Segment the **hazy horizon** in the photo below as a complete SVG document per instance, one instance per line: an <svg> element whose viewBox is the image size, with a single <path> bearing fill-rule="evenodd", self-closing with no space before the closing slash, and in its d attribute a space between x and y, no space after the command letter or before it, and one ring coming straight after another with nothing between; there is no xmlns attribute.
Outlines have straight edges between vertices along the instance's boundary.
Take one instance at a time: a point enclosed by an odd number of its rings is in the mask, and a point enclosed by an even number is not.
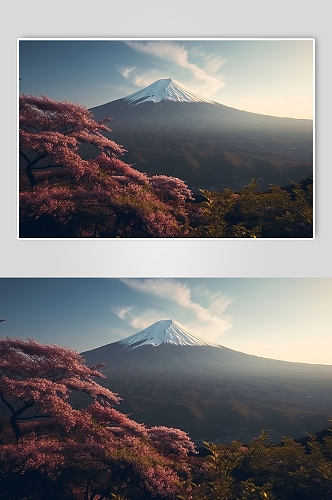
<svg viewBox="0 0 332 500"><path fill-rule="evenodd" d="M172 77L190 91L228 106L260 114L306 119L313 119L313 40L276 40L145 40L61 40L20 40L20 93L48 96L57 100L67 100L91 107L124 97L162 78Z"/></svg>
<svg viewBox="0 0 332 500"><path fill-rule="evenodd" d="M173 319L179 322L190 332L202 338L239 351L263 357L288 361L325 364L332 364L332 337L331 333L332 315L330 308L332 296L332 279L276 278L267 279L237 278L142 279L90 278L2 278L0 282L1 305L0 316L6 320L1 326L1 336L33 338L38 341L69 346L81 352L113 342L139 331L160 319Z"/></svg>

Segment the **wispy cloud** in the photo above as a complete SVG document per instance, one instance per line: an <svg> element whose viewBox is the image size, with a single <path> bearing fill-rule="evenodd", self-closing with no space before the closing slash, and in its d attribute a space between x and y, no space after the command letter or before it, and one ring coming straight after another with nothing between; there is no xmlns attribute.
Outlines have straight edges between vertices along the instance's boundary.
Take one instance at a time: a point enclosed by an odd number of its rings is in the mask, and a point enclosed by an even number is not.
<svg viewBox="0 0 332 500"><path fill-rule="evenodd" d="M133 306L125 306L123 307L118 307L112 308L112 312L120 319L126 319L130 313L133 308Z"/></svg>
<svg viewBox="0 0 332 500"><path fill-rule="evenodd" d="M135 291L155 296L168 302L174 303L189 312L191 312L191 319L184 324L191 330L201 336L205 336L213 340L218 340L221 335L232 327L230 318L224 314L231 303L232 299L221 294L211 296L211 301L208 307L205 307L193 299L191 291L188 284L172 279L122 279L122 282ZM141 325L143 328L149 324L147 321L161 319L159 314L154 311L136 311L130 310L124 317L132 326Z"/></svg>
<svg viewBox="0 0 332 500"><path fill-rule="evenodd" d="M157 80L161 79L165 77L165 74L157 71L147 71L149 72L140 73L136 72L136 73L132 75L132 80L135 85L139 87L144 87L152 83Z"/></svg>
<svg viewBox="0 0 332 500"><path fill-rule="evenodd" d="M226 60L218 56L217 56L212 55L208 56L207 61L204 67L205 71L208 73L217 73L221 68L226 61Z"/></svg>
<svg viewBox="0 0 332 500"><path fill-rule="evenodd" d="M138 311L132 306L123 306L125 307L112 308L112 312L120 319L124 321L133 328L137 330L140 330L161 319L159 314L155 311L146 310L142 311Z"/></svg>
<svg viewBox="0 0 332 500"><path fill-rule="evenodd" d="M165 74L163 72L156 70L148 70L144 72L138 69L134 66L132 67L117 67L118 73L130 82L139 87L144 87L152 83L157 80L165 77Z"/></svg>
<svg viewBox="0 0 332 500"><path fill-rule="evenodd" d="M212 55L208 56L205 66L200 66L190 60L189 52L183 45L173 42L157 42L127 41L126 43L134 50L138 52L147 54L163 60L171 62L175 64L180 68L187 70L191 73L191 79L182 83L192 90L196 92L204 93L205 96L211 96L225 85L223 77L217 73L225 62L221 57ZM133 71L127 74L133 77L133 82L138 86L152 83L152 79L144 77L142 73L138 74Z"/></svg>
<svg viewBox="0 0 332 500"><path fill-rule="evenodd" d="M134 66L129 66L127 67L117 67L117 71L125 78L128 78L133 71L134 71L136 67Z"/></svg>

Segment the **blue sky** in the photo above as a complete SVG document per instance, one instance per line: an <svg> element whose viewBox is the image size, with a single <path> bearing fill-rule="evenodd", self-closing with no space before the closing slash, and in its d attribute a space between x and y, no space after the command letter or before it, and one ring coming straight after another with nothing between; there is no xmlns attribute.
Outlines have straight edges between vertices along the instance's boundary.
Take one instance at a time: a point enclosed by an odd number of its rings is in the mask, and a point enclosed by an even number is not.
<svg viewBox="0 0 332 500"><path fill-rule="evenodd" d="M91 107L128 95L160 78L172 77L194 92L227 105L259 113L300 118L312 118L313 66L312 62L313 42L308 40L246 41L242 40L214 41L155 40L145 41L46 41L25 40L20 42L20 93L44 95L60 100L68 100Z"/></svg>
<svg viewBox="0 0 332 500"><path fill-rule="evenodd" d="M138 331L160 319L175 319L193 333L231 348L245 352L267 357L295 361L332 364L332 279L123 279L90 279L86 278L68 279L28 279L2 278L0 282L0 317L7 320L0 324L2 336L33 338L42 342L64 345L82 351L112 342Z"/></svg>

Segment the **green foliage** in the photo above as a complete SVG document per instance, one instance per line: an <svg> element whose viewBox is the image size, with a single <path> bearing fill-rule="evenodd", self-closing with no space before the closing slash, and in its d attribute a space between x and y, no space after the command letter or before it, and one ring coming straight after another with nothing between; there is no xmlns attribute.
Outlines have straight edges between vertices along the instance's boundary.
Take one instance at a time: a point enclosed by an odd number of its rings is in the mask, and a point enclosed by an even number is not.
<svg viewBox="0 0 332 500"><path fill-rule="evenodd" d="M244 457L244 455L241 449L242 447L240 442L234 442L229 445L225 445L213 443L204 443L210 454L206 457L207 475L207 481L203 482L198 489L199 493L197 499L204 500L212 499L227 500L233 498L233 494L237 489L235 478L232 473L240 464Z"/></svg>
<svg viewBox="0 0 332 500"><path fill-rule="evenodd" d="M270 483L267 483L262 486L258 486L251 480L249 479L241 482L241 494L240 498L244 500L272 500L276 498L271 492L272 487Z"/></svg>
<svg viewBox="0 0 332 500"><path fill-rule="evenodd" d="M204 235L206 237L227 237L227 223L225 218L235 205L235 201L234 192L230 189L225 189L222 193L205 190L199 190L206 200L201 203L208 222L208 224L203 227Z"/></svg>
<svg viewBox="0 0 332 500"><path fill-rule="evenodd" d="M332 428L325 437L309 435L299 443L290 438L284 438L280 444L270 444L268 435L264 432L246 446L242 446L240 442L233 442L227 445L211 443L204 443L209 453L194 475L191 499L196 500L311 500L315 498L322 500L328 500L332 498Z"/></svg>
<svg viewBox="0 0 332 500"><path fill-rule="evenodd" d="M226 189L220 193L206 190L199 190L204 199L201 205L204 220L193 232L201 237L238 238L275 237L311 237L313 224L313 202L312 179L302 185L298 183L284 189L272 184L267 192L261 192L258 188L258 183L253 179L249 185L244 187L237 193L230 189Z"/></svg>

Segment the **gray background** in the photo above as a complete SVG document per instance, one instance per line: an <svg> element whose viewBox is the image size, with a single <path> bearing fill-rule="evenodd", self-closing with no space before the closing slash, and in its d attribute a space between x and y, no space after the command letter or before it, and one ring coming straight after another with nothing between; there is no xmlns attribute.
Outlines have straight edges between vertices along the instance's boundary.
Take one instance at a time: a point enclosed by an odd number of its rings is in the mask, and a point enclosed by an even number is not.
<svg viewBox="0 0 332 500"><path fill-rule="evenodd" d="M209 277L274 276L291 277L332 276L331 199L332 172L331 167L332 143L330 123L331 119L331 19L327 0L306 1L292 0L269 1L265 0L220 1L170 0L130 0L85 2L73 0L36 1L21 2L17 0L7 5L1 28L1 88L2 92L1 123L0 216L1 239L0 276L135 276ZM315 241L203 240L115 240L75 241L38 240L32 241L16 240L16 38L21 37L134 37L186 37L316 37L316 181L316 237Z"/></svg>

